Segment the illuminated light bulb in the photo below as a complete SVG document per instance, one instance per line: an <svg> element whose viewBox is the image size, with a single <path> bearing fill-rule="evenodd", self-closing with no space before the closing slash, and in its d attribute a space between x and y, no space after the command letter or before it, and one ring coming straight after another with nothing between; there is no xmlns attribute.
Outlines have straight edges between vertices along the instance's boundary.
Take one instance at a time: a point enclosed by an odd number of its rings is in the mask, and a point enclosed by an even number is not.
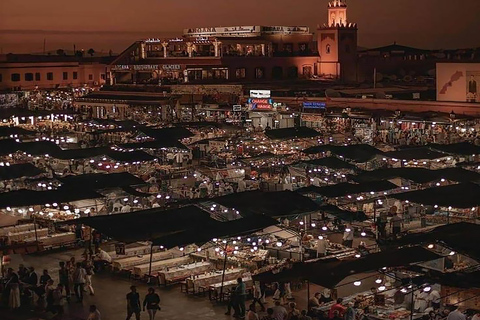
<svg viewBox="0 0 480 320"><path fill-rule="evenodd" d="M455 251L452 251L448 254L451 256L455 255Z"/></svg>
<svg viewBox="0 0 480 320"><path fill-rule="evenodd" d="M234 254L238 254L238 251L234 250L236 251L233 251Z"/></svg>
<svg viewBox="0 0 480 320"><path fill-rule="evenodd" d="M350 228L346 228L345 230L346 232L350 232L352 230Z"/></svg>
<svg viewBox="0 0 480 320"><path fill-rule="evenodd" d="M361 285L361 281L356 281L352 284L354 284L354 286L360 286Z"/></svg>
<svg viewBox="0 0 480 320"><path fill-rule="evenodd" d="M323 226L322 229L323 231L327 231L325 230L329 229L325 226Z"/></svg>
<svg viewBox="0 0 480 320"><path fill-rule="evenodd" d="M423 290L424 292L428 292L431 291L431 287L429 286L425 287Z"/></svg>
<svg viewBox="0 0 480 320"><path fill-rule="evenodd" d="M240 248L237 246L235 246L234 249L237 250Z"/></svg>
<svg viewBox="0 0 480 320"><path fill-rule="evenodd" d="M304 225L304 222L302 221L299 222L300 225Z"/></svg>
<svg viewBox="0 0 480 320"><path fill-rule="evenodd" d="M238 242L234 240L234 241L231 242L234 244L236 244Z"/></svg>
<svg viewBox="0 0 480 320"><path fill-rule="evenodd" d="M127 202L128 200L128 198L124 198L123 201Z"/></svg>
<svg viewBox="0 0 480 320"><path fill-rule="evenodd" d="M219 252L221 250L218 248L219 247L215 248L215 252Z"/></svg>
<svg viewBox="0 0 480 320"><path fill-rule="evenodd" d="M65 210L68 210L69 208L70 207L66 205L62 208Z"/></svg>
<svg viewBox="0 0 480 320"><path fill-rule="evenodd" d="M268 244L270 243L270 240L266 239L268 240L265 240L265 243Z"/></svg>
<svg viewBox="0 0 480 320"><path fill-rule="evenodd" d="M434 245L433 244L429 244L427 247L427 248L432 249L434 248Z"/></svg>
<svg viewBox="0 0 480 320"><path fill-rule="evenodd" d="M362 238L363 237L367 236L366 235L366 234L363 230L361 233Z"/></svg>
<svg viewBox="0 0 480 320"><path fill-rule="evenodd" d="M380 291L382 291L386 290L386 287L385 286L381 286L377 289Z"/></svg>
<svg viewBox="0 0 480 320"><path fill-rule="evenodd" d="M318 236L319 241L320 240L323 240L324 239L323 236Z"/></svg>
<svg viewBox="0 0 480 320"><path fill-rule="evenodd" d="M199 253L202 249L201 248L197 248L197 250Z"/></svg>
<svg viewBox="0 0 480 320"><path fill-rule="evenodd" d="M217 242L218 239L217 238L213 238L212 240L213 242Z"/></svg>
<svg viewBox="0 0 480 320"><path fill-rule="evenodd" d="M407 289L406 288L402 288L400 291L403 293L407 293Z"/></svg>
<svg viewBox="0 0 480 320"><path fill-rule="evenodd" d="M184 248L182 247L178 249L181 251L184 251Z"/></svg>
<svg viewBox="0 0 480 320"><path fill-rule="evenodd" d="M277 247L281 247L282 246L282 242L278 242L276 243Z"/></svg>
<svg viewBox="0 0 480 320"><path fill-rule="evenodd" d="M53 203L53 206L56 207L59 205L57 203Z"/></svg>
<svg viewBox="0 0 480 320"><path fill-rule="evenodd" d="M357 258L360 258L362 256L359 254L355 254L356 259Z"/></svg>
<svg viewBox="0 0 480 320"><path fill-rule="evenodd" d="M161 194L159 194L155 197L159 199L162 197Z"/></svg>
<svg viewBox="0 0 480 320"><path fill-rule="evenodd" d="M379 284L382 283L382 279L379 278L375 280L375 283Z"/></svg>

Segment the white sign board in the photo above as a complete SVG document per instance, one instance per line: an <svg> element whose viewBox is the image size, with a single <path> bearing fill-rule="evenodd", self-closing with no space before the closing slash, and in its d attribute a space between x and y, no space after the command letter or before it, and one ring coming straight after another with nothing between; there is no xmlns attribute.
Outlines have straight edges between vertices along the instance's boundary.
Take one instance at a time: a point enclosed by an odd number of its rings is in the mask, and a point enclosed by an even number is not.
<svg viewBox="0 0 480 320"><path fill-rule="evenodd" d="M270 98L271 96L271 91L269 90L250 90L250 97L253 98Z"/></svg>

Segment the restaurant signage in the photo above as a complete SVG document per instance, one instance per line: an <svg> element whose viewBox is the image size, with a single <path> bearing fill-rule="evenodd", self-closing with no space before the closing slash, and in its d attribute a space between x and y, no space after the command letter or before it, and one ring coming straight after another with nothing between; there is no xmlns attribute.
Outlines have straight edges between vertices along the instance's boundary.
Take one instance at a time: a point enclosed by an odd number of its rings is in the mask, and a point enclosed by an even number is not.
<svg viewBox="0 0 480 320"><path fill-rule="evenodd" d="M130 70L130 65L115 65L110 69L118 71L125 70Z"/></svg>
<svg viewBox="0 0 480 320"><path fill-rule="evenodd" d="M184 29L183 35L191 37L202 37L200 36L206 37L213 36L211 37L220 36L251 36L251 37L260 35L260 26L234 26L230 27L216 27L196 28Z"/></svg>
<svg viewBox="0 0 480 320"><path fill-rule="evenodd" d="M273 100L271 99L266 99L254 98L250 98L249 100L248 98L248 103L251 104L273 104Z"/></svg>
<svg viewBox="0 0 480 320"><path fill-rule="evenodd" d="M250 90L250 97L253 98L270 98L271 96L271 91L269 90Z"/></svg>
<svg viewBox="0 0 480 320"><path fill-rule="evenodd" d="M309 33L309 27L303 26L262 26L261 29L262 33L273 34L281 33L280 34L298 33L302 34Z"/></svg>
<svg viewBox="0 0 480 320"><path fill-rule="evenodd" d="M181 68L181 66L177 64L171 64L167 65L162 65L162 69L165 70L180 70Z"/></svg>
<svg viewBox="0 0 480 320"><path fill-rule="evenodd" d="M324 109L326 108L326 104L325 102L321 102L305 101L307 102L303 102L303 108L306 109Z"/></svg>
<svg viewBox="0 0 480 320"><path fill-rule="evenodd" d="M145 71L158 70L159 65L133 65L133 69L137 71Z"/></svg>

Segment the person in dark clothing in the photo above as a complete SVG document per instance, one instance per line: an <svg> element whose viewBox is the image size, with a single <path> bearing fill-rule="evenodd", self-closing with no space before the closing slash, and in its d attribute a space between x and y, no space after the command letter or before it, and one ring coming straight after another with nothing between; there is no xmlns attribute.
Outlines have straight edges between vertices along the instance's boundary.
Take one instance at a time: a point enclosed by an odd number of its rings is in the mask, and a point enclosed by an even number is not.
<svg viewBox="0 0 480 320"><path fill-rule="evenodd" d="M129 320L134 313L135 315L136 320L140 320L140 313L141 309L140 304L140 297L137 291L135 286L131 286L130 288L131 292L126 295L127 303L127 315L126 320Z"/></svg>
<svg viewBox="0 0 480 320"><path fill-rule="evenodd" d="M155 292L154 288L148 288L148 293L145 297L144 301L143 302L143 310L147 309L148 314L149 316L149 320L154 320L156 312L161 309L160 308L159 303L160 303L160 299L159 295Z"/></svg>
<svg viewBox="0 0 480 320"><path fill-rule="evenodd" d="M52 279L48 272L49 271L45 269L44 268L43 273L40 277L40 285L45 286L47 284L48 280L51 280Z"/></svg>
<svg viewBox="0 0 480 320"><path fill-rule="evenodd" d="M231 310L233 307L234 311L234 317L238 316L238 311L236 297L235 292L235 288L233 288L230 292L229 299L227 307L227 313L226 311L225 315L229 315L231 314Z"/></svg>
<svg viewBox="0 0 480 320"><path fill-rule="evenodd" d="M67 300L68 302L70 298L70 294L69 277L69 271L66 267L65 264L66 263L62 261L58 263L60 267L59 272L59 284L63 285L63 287L65 290Z"/></svg>

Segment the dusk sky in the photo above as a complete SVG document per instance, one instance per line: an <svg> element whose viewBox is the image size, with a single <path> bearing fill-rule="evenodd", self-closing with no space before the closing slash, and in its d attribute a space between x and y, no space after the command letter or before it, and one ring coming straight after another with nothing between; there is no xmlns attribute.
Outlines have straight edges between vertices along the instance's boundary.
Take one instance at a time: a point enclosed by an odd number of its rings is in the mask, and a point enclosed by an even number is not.
<svg viewBox="0 0 480 320"><path fill-rule="evenodd" d="M180 35L183 28L192 27L248 25L308 25L314 32L317 24L323 24L326 20L326 10L327 0L136 0L88 0L76 1L54 0L0 0L0 48L3 53L14 52L42 52L44 37L48 51L60 48L71 50L74 44L79 48L93 48L97 51L106 52L110 49L119 53L135 40L151 37L162 37ZM432 49L447 48L480 47L480 0L348 0L350 22L357 22L359 26L359 45L365 47L383 46L395 42L400 44Z"/></svg>

